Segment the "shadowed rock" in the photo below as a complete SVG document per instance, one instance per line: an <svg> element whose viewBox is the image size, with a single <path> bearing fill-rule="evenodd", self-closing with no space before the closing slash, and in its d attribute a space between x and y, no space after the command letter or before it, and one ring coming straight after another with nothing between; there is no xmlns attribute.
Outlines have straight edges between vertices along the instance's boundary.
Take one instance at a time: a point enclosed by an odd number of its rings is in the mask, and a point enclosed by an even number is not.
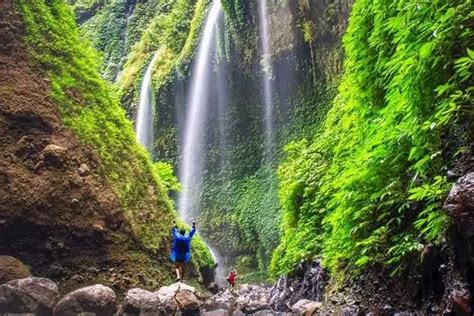
<svg viewBox="0 0 474 316"><path fill-rule="evenodd" d="M458 179L452 188L444 203L444 209L468 235L474 235L474 172L471 172Z"/></svg>
<svg viewBox="0 0 474 316"><path fill-rule="evenodd" d="M10 281L0 286L0 314L19 313L31 313L38 316L53 315L53 308L59 298L59 292L58 287L52 280L41 278L30 277L22 279Z"/></svg>

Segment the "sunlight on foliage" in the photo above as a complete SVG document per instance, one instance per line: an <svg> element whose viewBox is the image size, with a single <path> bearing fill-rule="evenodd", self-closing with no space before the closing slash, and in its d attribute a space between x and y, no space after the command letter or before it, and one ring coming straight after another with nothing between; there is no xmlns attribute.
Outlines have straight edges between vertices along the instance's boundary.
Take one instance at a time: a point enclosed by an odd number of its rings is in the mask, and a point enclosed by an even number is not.
<svg viewBox="0 0 474 316"><path fill-rule="evenodd" d="M389 266L395 274L403 271L409 261L418 263L416 254L428 242L439 243L449 222L441 209L442 202L451 185L445 176L448 166L456 157L445 157L446 141L459 119L472 112L472 90L469 86L472 74L472 52L459 44L472 41L472 32L468 26L468 20L472 15L470 1L413 1L409 0L387 1L360 0L355 2L344 42L346 57L344 78L339 87L339 93L321 128L310 143L303 141L290 143L286 148L287 156L279 170L281 204L284 210L282 242L274 253L270 270L274 276L289 272L295 265L309 257L322 255L324 265L335 273L342 271L357 273L368 266L381 263Z"/></svg>

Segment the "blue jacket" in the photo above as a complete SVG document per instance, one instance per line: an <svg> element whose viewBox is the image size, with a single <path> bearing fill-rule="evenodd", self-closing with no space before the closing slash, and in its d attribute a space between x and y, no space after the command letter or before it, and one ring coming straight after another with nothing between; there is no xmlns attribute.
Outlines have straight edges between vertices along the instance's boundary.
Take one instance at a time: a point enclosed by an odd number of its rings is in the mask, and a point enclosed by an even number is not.
<svg viewBox="0 0 474 316"><path fill-rule="evenodd" d="M197 230L193 227L189 233L184 235L180 234L177 228L173 227L172 231L173 241L170 258L173 262L184 262L188 263L191 258L190 244L193 237L196 231Z"/></svg>

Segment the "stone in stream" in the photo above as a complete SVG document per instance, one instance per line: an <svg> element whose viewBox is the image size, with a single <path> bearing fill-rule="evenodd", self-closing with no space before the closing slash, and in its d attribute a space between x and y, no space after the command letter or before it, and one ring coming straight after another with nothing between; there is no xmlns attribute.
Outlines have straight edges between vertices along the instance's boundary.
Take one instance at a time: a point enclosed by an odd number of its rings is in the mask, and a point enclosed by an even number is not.
<svg viewBox="0 0 474 316"><path fill-rule="evenodd" d="M58 287L52 280L41 278L30 277L22 279L10 281L0 286L0 314L8 314L31 313L40 316L53 315L53 308L59 298L59 292Z"/></svg>
<svg viewBox="0 0 474 316"><path fill-rule="evenodd" d="M467 234L471 236L474 235L474 172L470 172L457 180L445 201L443 208Z"/></svg>
<svg viewBox="0 0 474 316"><path fill-rule="evenodd" d="M97 284L92 286L81 288L69 293L60 300L56 305L54 310L56 316L75 316L82 313L94 313L98 316L112 316L117 311L116 302L116 294L112 289L102 285Z"/></svg>
<svg viewBox="0 0 474 316"><path fill-rule="evenodd" d="M23 263L19 260L13 257L9 256L0 256L0 284L2 284L12 280L21 279L26 278L32 276L28 270Z"/></svg>
<svg viewBox="0 0 474 316"><path fill-rule="evenodd" d="M165 309L158 295L154 293L139 288L135 288L128 291L125 297L118 314L120 316L122 315L127 316L137 315L144 316L161 315L165 315Z"/></svg>

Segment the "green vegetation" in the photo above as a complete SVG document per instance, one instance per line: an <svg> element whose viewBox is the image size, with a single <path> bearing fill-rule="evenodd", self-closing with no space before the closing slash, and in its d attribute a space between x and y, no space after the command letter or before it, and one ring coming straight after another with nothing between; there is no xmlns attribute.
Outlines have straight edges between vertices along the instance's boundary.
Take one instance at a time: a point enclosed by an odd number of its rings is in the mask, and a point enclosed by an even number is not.
<svg viewBox="0 0 474 316"><path fill-rule="evenodd" d="M469 86L474 54L460 43L472 43L472 31L467 24L472 15L470 1L381 1L357 0L354 5L344 43L346 55L344 78L339 87L339 93L319 130L311 140L294 141L286 146L287 159L279 167L279 197L283 208L282 241L272 256L271 273L275 276L289 272L302 260L321 255L325 266L333 273L345 272L356 273L367 267L381 264L390 267L393 273L401 273L408 263L418 263L417 255L427 242L439 243L449 222L441 210L441 204L450 186L445 176L447 170L465 149L462 142L452 143L457 126L464 120L472 120L472 90ZM454 156L449 154L454 146Z"/></svg>
<svg viewBox="0 0 474 316"><path fill-rule="evenodd" d="M81 40L70 8L62 1L54 0L47 3L39 1L18 1L18 7L23 16L26 29L26 41L34 58L50 80L52 98L59 107L64 121L84 143L93 147L101 160L101 171L117 193L123 210L135 234L144 246L152 250L160 249L162 252L164 247L169 242L171 225L175 215L167 190L176 190L178 186L170 171L170 167L164 164L153 164L149 155L136 141L131 124L126 118L112 89L99 75L99 65L96 53L89 45L87 41ZM208 251L203 247L199 247L196 256L198 262L210 264Z"/></svg>
<svg viewBox="0 0 474 316"><path fill-rule="evenodd" d="M175 71L181 72L187 66L191 59L193 54L206 11L209 0L198 0L194 1L184 0L176 0L169 12L164 12L156 15L150 22L148 27L137 44L133 48L124 67L122 74L119 79L118 84L120 88L124 93L129 91L134 88L138 92L138 87L141 77L139 77L151 58L152 54L157 53L159 57L154 67L152 80L156 91L168 83Z"/></svg>

